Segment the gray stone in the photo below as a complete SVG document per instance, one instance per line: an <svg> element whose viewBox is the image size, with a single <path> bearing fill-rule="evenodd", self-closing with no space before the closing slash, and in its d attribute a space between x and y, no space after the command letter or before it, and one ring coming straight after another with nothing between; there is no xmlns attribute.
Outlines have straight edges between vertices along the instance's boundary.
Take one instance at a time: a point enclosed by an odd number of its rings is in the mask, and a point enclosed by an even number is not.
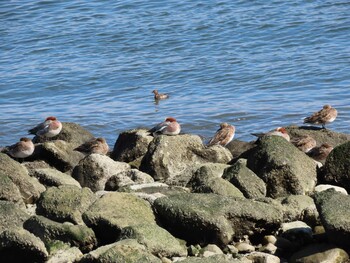
<svg viewBox="0 0 350 263"><path fill-rule="evenodd" d="M79 163L74 169L72 175L80 184L83 187L88 187L94 192L105 189L106 182L113 176L116 175L121 174L121 176L125 175L126 171L131 169L129 164L122 162L118 162L113 160L109 157L104 155L96 154L91 154L82 159Z"/></svg>
<svg viewBox="0 0 350 263"><path fill-rule="evenodd" d="M260 263L279 263L281 262L279 257L272 255L268 253L260 252L252 252L246 256L246 258L252 260L253 262Z"/></svg>
<svg viewBox="0 0 350 263"><path fill-rule="evenodd" d="M313 244L306 247L292 255L289 262L292 263L300 263L321 262L333 263L346 262L350 258L346 251L331 244L318 244Z"/></svg>
<svg viewBox="0 0 350 263"><path fill-rule="evenodd" d="M93 251L83 256L80 263L101 263L114 262L137 263L161 263L162 261L158 258L147 251L146 247L140 244L134 239L126 239L121 241L100 247Z"/></svg>
<svg viewBox="0 0 350 263"><path fill-rule="evenodd" d="M115 143L113 151L111 154L111 158L117 161L125 162L129 163L139 158L144 156L147 152L149 143L153 140L153 136L144 129L133 129L135 130L130 130L120 133L116 142Z"/></svg>
<svg viewBox="0 0 350 263"><path fill-rule="evenodd" d="M215 254L209 257L189 257L178 262L185 263L219 263L217 262L224 263L253 263L252 261L244 259L245 258L237 259L233 259L232 256L230 256L223 254Z"/></svg>
<svg viewBox="0 0 350 263"><path fill-rule="evenodd" d="M337 185L345 188L349 193L350 189L350 154L349 156L350 148L350 141L345 143L338 146L334 148L328 156L325 163L323 172L320 179L321 180L326 183L331 184Z"/></svg>
<svg viewBox="0 0 350 263"><path fill-rule="evenodd" d="M245 159L239 159L235 164L225 169L223 174L223 178L229 181L241 191L246 198L261 198L266 196L266 186L263 180L258 177L254 172L247 168Z"/></svg>
<svg viewBox="0 0 350 263"><path fill-rule="evenodd" d="M107 181L105 185L105 189L109 191L116 191L123 187L130 185L139 184L152 183L155 181L154 180L151 176L136 169L129 169L122 172L111 176Z"/></svg>
<svg viewBox="0 0 350 263"><path fill-rule="evenodd" d="M0 232L9 229L22 226L25 221L29 218L29 215L23 210L13 203L12 202L0 200Z"/></svg>
<svg viewBox="0 0 350 263"><path fill-rule="evenodd" d="M3 176L7 176L18 188L25 203L34 203L39 197L41 193L45 191L45 187L39 183L37 179L30 177L26 168L11 158L7 154L0 153L0 172Z"/></svg>
<svg viewBox="0 0 350 263"><path fill-rule="evenodd" d="M25 205L20 192L18 188L12 181L9 177L0 172L0 200L10 201L14 203L16 203L20 206L24 207Z"/></svg>
<svg viewBox="0 0 350 263"><path fill-rule="evenodd" d="M191 193L189 194L176 194L156 199L153 206L162 225L174 235L192 243L204 244L213 243L220 245L225 245L229 243L233 237L238 238L246 235L258 234L264 232L269 232L276 231L280 225L282 218L282 213L273 205L248 199L237 198L233 197L226 197L214 194L203 194Z"/></svg>
<svg viewBox="0 0 350 263"><path fill-rule="evenodd" d="M302 247L311 242L313 238L313 233L311 227L309 226L305 223L301 221L295 221L291 222L285 223L282 224L280 232L281 236L287 239L293 243L296 246Z"/></svg>
<svg viewBox="0 0 350 263"><path fill-rule="evenodd" d="M225 196L244 197L241 191L229 182L220 176L214 171L207 166L209 165L203 165L196 171L189 182L187 186L188 187L192 188L192 191L198 193L213 193Z"/></svg>
<svg viewBox="0 0 350 263"><path fill-rule="evenodd" d="M72 246L78 247L81 251L85 252L89 252L96 246L97 242L94 232L89 228L85 226L75 225L64 223L66 224L59 223L46 218L41 216L33 216L24 223L24 228L38 237L46 244L46 247L50 247L57 239L65 243L68 243Z"/></svg>
<svg viewBox="0 0 350 263"><path fill-rule="evenodd" d="M55 169L51 168L45 168L41 169L35 169L33 172L33 176L37 178L41 183L47 186L52 186L69 185L73 185L78 187L81 188L81 187L78 181L77 181L69 175L65 173L63 173Z"/></svg>
<svg viewBox="0 0 350 263"><path fill-rule="evenodd" d="M153 141L150 144L148 150L141 163L140 170L150 174L156 180L160 180L172 185L174 184L183 186L187 184L195 170L201 165L208 162L221 163L228 163L232 158L232 156L228 149L221 146L215 146L206 148L203 144L201 138L196 135L184 134L186 135L168 136L163 135L155 137Z"/></svg>
<svg viewBox="0 0 350 263"><path fill-rule="evenodd" d="M343 194L338 192L333 189L329 189L318 193L317 192L314 196L315 203L319 213L321 221L325 229L327 235L330 241L337 245L341 247L348 248L350 247L350 196Z"/></svg>
<svg viewBox="0 0 350 263"><path fill-rule="evenodd" d="M243 242L239 242L235 244L235 246L237 249L239 253L248 253L253 252L255 251L255 247L250 244Z"/></svg>
<svg viewBox="0 0 350 263"><path fill-rule="evenodd" d="M320 184L315 187L315 192L319 192L324 191L328 189L332 188L337 191L346 195L348 195L347 190L346 192L345 188L333 185L325 184Z"/></svg>
<svg viewBox="0 0 350 263"><path fill-rule="evenodd" d="M1 249L0 258L0 262L45 262L48 257L48 253L43 242L40 239L29 232L21 228L13 228L13 229L0 232L0 251Z"/></svg>
<svg viewBox="0 0 350 263"><path fill-rule="evenodd" d="M301 194L302 195L313 192L316 182L317 173L316 170L316 163L304 153L299 150L286 140L279 136L264 136L259 141L258 146L254 150L251 156L248 158L247 167L256 173L266 183L267 189L267 196L273 198L287 196L292 194L295 195Z"/></svg>
<svg viewBox="0 0 350 263"><path fill-rule="evenodd" d="M69 248L57 250L55 253L51 254L49 260L48 259L47 263L71 263L79 261L82 257L83 255L81 251L76 247L69 247Z"/></svg>
<svg viewBox="0 0 350 263"><path fill-rule="evenodd" d="M232 154L233 158L235 158L235 159L242 155L243 153L249 150L255 146L254 142L247 142L238 140L234 139L236 140L233 140L225 147L229 149Z"/></svg>
<svg viewBox="0 0 350 263"><path fill-rule="evenodd" d="M47 188L48 190L44 192L40 198L37 203L37 213L51 219L59 222L63 222L68 221L77 224L83 224L82 215L88 208L97 198L90 189L86 188L79 188L75 186L69 185L61 185L63 186Z"/></svg>

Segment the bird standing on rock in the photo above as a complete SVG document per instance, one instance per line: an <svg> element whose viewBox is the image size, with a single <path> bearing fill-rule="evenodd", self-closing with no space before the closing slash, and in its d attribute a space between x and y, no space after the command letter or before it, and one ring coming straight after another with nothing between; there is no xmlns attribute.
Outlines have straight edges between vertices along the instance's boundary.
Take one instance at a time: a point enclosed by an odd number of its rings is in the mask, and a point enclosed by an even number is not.
<svg viewBox="0 0 350 263"><path fill-rule="evenodd" d="M45 121L39 124L35 127L29 130L29 134L33 134L39 136L47 137L49 138L53 137L57 135L61 132L62 128L62 123L59 121L58 121L56 117L50 116L45 119Z"/></svg>
<svg viewBox="0 0 350 263"><path fill-rule="evenodd" d="M158 124L154 127L147 132L149 132L154 136L158 134L171 135L177 135L179 134L181 130L181 126L180 125L175 118L171 117L167 117L164 122L162 122Z"/></svg>
<svg viewBox="0 0 350 263"><path fill-rule="evenodd" d="M214 136L209 142L207 145L207 146L218 145L225 146L229 143L231 142L234 137L235 133L235 127L225 122L220 124L220 128L217 131Z"/></svg>
<svg viewBox="0 0 350 263"><path fill-rule="evenodd" d="M161 100L169 98L169 95L160 93L158 93L158 89L157 91L156 89L151 92L154 93L154 99L157 100Z"/></svg>
<svg viewBox="0 0 350 263"><path fill-rule="evenodd" d="M325 129L325 125L332 122L336 119L337 115L337 110L329 105L324 105L322 109L319 111L314 113L310 116L305 118L304 121L304 123L316 124L321 124L323 129Z"/></svg>
<svg viewBox="0 0 350 263"><path fill-rule="evenodd" d="M260 138L264 136L280 136L287 140L288 141L290 141L290 137L287 131L284 127L279 127L274 130L270 131L266 133L252 133L252 135L253 135Z"/></svg>
<svg viewBox="0 0 350 263"><path fill-rule="evenodd" d="M25 158L30 156L33 154L35 147L31 139L24 137L22 138L21 138L19 142L6 148L5 149L7 153L8 154L14 158Z"/></svg>
<svg viewBox="0 0 350 263"><path fill-rule="evenodd" d="M105 139L101 137L94 139L84 143L78 147L73 150L81 152L88 154L90 154L95 153L104 155L108 153L109 149L109 147Z"/></svg>

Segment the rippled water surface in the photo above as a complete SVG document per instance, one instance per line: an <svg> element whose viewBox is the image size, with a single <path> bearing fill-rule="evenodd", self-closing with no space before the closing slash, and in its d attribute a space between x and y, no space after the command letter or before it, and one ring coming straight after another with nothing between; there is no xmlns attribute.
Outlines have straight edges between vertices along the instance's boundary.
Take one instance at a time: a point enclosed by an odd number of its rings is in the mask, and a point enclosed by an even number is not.
<svg viewBox="0 0 350 263"><path fill-rule="evenodd" d="M251 132L270 130L278 126L293 124L301 125L303 117L320 109L326 102L337 108L339 113L337 120L328 127L341 132L349 132L350 114L350 1L340 0L242 1L116 1L112 0L78 1L49 0L43 1L14 1L1 1L0 13L0 145L12 144L30 128L50 115L56 115L61 121L78 122L97 136L105 136L111 147L121 131L138 127L151 127L168 116L176 117L181 124L185 133L195 133L209 138L216 131L220 122L229 122L236 126L236 138L243 140L252 140ZM151 92L154 88L170 94L170 99L155 103Z"/></svg>

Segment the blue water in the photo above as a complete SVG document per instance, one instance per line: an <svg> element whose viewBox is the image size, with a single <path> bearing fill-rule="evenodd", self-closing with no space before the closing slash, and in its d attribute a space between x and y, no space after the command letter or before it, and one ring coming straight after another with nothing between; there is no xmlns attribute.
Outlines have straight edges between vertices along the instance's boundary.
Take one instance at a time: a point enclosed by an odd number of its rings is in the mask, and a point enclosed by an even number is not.
<svg viewBox="0 0 350 263"><path fill-rule="evenodd" d="M267 1L263 0L219 1L117 1L113 0L77 1L50 0L38 1L0 1L0 145L12 144L25 135L27 130L50 115L56 116L62 121L76 122L87 128L96 136L104 136L112 147L120 131L140 127L151 127L168 116L173 116L182 124L183 132L199 134L209 138L217 129L220 122L228 122L236 126L236 138L249 141L253 139L251 132L264 131L290 124L301 125L303 118L328 103L337 108L339 113L337 120L329 126L333 131L348 132L350 117L350 2L345 0L319 1L314 0ZM154 88L171 95L169 99L155 103L151 92Z"/></svg>

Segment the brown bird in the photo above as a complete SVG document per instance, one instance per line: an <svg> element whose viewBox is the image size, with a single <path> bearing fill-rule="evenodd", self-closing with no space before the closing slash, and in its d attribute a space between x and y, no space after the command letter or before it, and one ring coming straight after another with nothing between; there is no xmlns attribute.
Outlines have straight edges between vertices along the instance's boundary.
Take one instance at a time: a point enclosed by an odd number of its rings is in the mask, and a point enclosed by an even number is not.
<svg viewBox="0 0 350 263"><path fill-rule="evenodd" d="M154 93L154 99L157 100L161 100L169 98L169 95L160 93L158 93L158 89L157 91L156 89L151 92Z"/></svg>
<svg viewBox="0 0 350 263"><path fill-rule="evenodd" d="M331 105L324 105L322 109L319 111L314 113L310 116L305 118L304 121L304 123L316 124L321 124L323 129L325 129L325 125L332 122L336 119L337 115L337 111L336 109L331 107Z"/></svg>
<svg viewBox="0 0 350 263"><path fill-rule="evenodd" d="M316 147L316 140L310 136L308 135L303 135L305 136L295 137L291 140L291 143L297 147L297 148L305 153L309 152L309 151L315 147Z"/></svg>
<svg viewBox="0 0 350 263"><path fill-rule="evenodd" d="M93 139L89 141L84 143L78 147L73 150L75 150L83 153L90 154L95 153L104 155L108 153L109 149L109 147L104 138L98 137L100 138Z"/></svg>
<svg viewBox="0 0 350 263"><path fill-rule="evenodd" d="M315 147L308 152L307 154L312 158L317 161L322 161L326 159L329 154L333 149L333 148L330 144L326 143L323 143L321 146L317 147Z"/></svg>
<svg viewBox="0 0 350 263"><path fill-rule="evenodd" d="M225 146L229 143L231 142L234 137L235 133L235 126L233 126L225 122L220 124L220 127L212 138L207 145L207 146L218 145Z"/></svg>
<svg viewBox="0 0 350 263"><path fill-rule="evenodd" d="M274 130L270 131L266 133L252 133L252 135L253 135L260 138L264 136L280 136L287 140L288 141L290 141L290 137L287 131L284 127L279 127Z"/></svg>
<svg viewBox="0 0 350 263"><path fill-rule="evenodd" d="M7 153L8 154L14 158L24 158L28 157L33 154L35 147L31 139L24 137L20 139L20 141L15 144L10 146L5 149Z"/></svg>

